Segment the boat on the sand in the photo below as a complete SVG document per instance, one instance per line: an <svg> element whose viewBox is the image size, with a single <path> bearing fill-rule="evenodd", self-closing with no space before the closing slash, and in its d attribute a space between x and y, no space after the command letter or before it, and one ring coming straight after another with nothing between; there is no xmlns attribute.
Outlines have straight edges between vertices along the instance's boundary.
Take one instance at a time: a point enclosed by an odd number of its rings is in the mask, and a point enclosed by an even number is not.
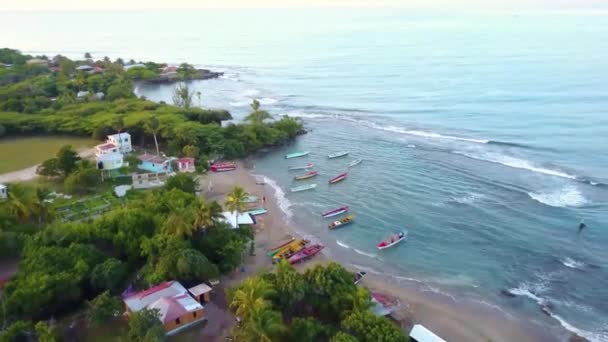
<svg viewBox="0 0 608 342"><path fill-rule="evenodd" d="M407 239L407 231L403 231L391 235L391 236L381 242L377 245L378 249L382 250L393 246L406 239Z"/></svg>
<svg viewBox="0 0 608 342"><path fill-rule="evenodd" d="M289 171L298 170L302 170L309 169L314 167L314 164L310 163L309 163L305 165L295 166L289 166L288 169Z"/></svg>
<svg viewBox="0 0 608 342"><path fill-rule="evenodd" d="M293 255L289 258L289 262L290 264L294 264L302 262L307 260L311 258L315 255L319 253L324 247L325 246L318 244L316 244L311 246L303 248L303 249Z"/></svg>
<svg viewBox="0 0 608 342"><path fill-rule="evenodd" d="M255 208L247 211L244 213L251 215L251 216L255 216L265 214L269 211L268 210L264 208Z"/></svg>
<svg viewBox="0 0 608 342"><path fill-rule="evenodd" d="M347 206L341 206L343 207L336 208L325 212L321 214L322 217L327 218L339 215L345 213L349 210L349 207Z"/></svg>
<svg viewBox="0 0 608 342"><path fill-rule="evenodd" d="M292 192L298 192L315 189L317 186L317 184L308 184L306 185L305 185L294 187L289 190Z"/></svg>
<svg viewBox="0 0 608 342"><path fill-rule="evenodd" d="M216 162L218 163L214 163L210 166L210 170L213 172L222 172L231 171L236 169L236 164L232 162Z"/></svg>
<svg viewBox="0 0 608 342"><path fill-rule="evenodd" d="M312 171L306 174L294 177L295 180L304 180L312 178L318 175L318 172L316 171Z"/></svg>
<svg viewBox="0 0 608 342"><path fill-rule="evenodd" d="M339 182L343 180L347 177L347 172L344 172L337 176L330 179L329 182L330 184L334 184Z"/></svg>
<svg viewBox="0 0 608 342"><path fill-rule="evenodd" d="M342 157L347 155L351 152L349 151L339 151L341 152L337 152L328 154L328 158L331 159Z"/></svg>
<svg viewBox="0 0 608 342"><path fill-rule="evenodd" d="M366 274L366 272L364 271L358 271L354 276L354 284L356 285L363 279Z"/></svg>
<svg viewBox="0 0 608 342"><path fill-rule="evenodd" d="M328 228L331 229L335 229L346 225L352 223L354 219L354 215L349 215L335 221L328 225Z"/></svg>
<svg viewBox="0 0 608 342"><path fill-rule="evenodd" d="M297 151L299 152L295 152L285 155L285 158L288 159L300 157L302 157L307 155L311 152L307 151Z"/></svg>
<svg viewBox="0 0 608 342"><path fill-rule="evenodd" d="M245 203L254 203L258 201L258 197L256 196L250 195L246 197L245 198L243 201Z"/></svg>
<svg viewBox="0 0 608 342"><path fill-rule="evenodd" d="M289 244L292 243L295 239L293 236L291 239L278 245L271 248L269 250L267 254L267 256L272 256L274 255Z"/></svg>
<svg viewBox="0 0 608 342"><path fill-rule="evenodd" d="M357 159L352 161L348 164L349 167L353 167L359 164L364 160L361 159Z"/></svg>
<svg viewBox="0 0 608 342"><path fill-rule="evenodd" d="M305 247L309 242L308 240L300 239L294 241L287 245L279 251L273 256L273 261L275 262L281 259L287 259Z"/></svg>

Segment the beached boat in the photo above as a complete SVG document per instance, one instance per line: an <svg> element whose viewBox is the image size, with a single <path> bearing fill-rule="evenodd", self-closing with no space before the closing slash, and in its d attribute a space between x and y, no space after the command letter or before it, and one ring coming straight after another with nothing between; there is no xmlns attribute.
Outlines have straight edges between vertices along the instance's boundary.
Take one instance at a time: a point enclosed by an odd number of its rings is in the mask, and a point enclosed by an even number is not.
<svg viewBox="0 0 608 342"><path fill-rule="evenodd" d="M366 274L366 272L364 271L358 271L354 276L354 283L355 285L359 283L364 277Z"/></svg>
<svg viewBox="0 0 608 342"><path fill-rule="evenodd" d="M265 214L269 211L268 210L264 208L255 208L250 210L249 210L244 213L248 214L252 216L255 216Z"/></svg>
<svg viewBox="0 0 608 342"><path fill-rule="evenodd" d="M378 249L382 250L383 249L389 248L393 246L406 239L407 239L407 233L408 232L404 231L402 232L396 233L392 235L388 238L384 240L377 245Z"/></svg>
<svg viewBox="0 0 608 342"><path fill-rule="evenodd" d="M296 152L285 155L285 158L288 159L300 157L302 157L307 155L311 152L307 151L298 151L300 152Z"/></svg>
<svg viewBox="0 0 608 342"><path fill-rule="evenodd" d="M291 171L298 170L302 170L309 169L314 167L314 164L310 163L307 163L309 164L298 166L292 166L288 167L288 170Z"/></svg>
<svg viewBox="0 0 608 342"><path fill-rule="evenodd" d="M348 224L352 223L354 219L354 215L348 215L336 221L335 221L328 225L328 228L331 229L335 229Z"/></svg>
<svg viewBox="0 0 608 342"><path fill-rule="evenodd" d="M246 198L242 201L245 203L254 203L258 201L258 197L257 196L253 196L252 195L245 197Z"/></svg>
<svg viewBox="0 0 608 342"><path fill-rule="evenodd" d="M317 184L306 184L308 185L297 186L299 187L294 187L289 190L292 192L297 192L309 190L315 189L317 186Z"/></svg>
<svg viewBox="0 0 608 342"><path fill-rule="evenodd" d="M316 244L311 246L303 248L303 249L293 255L289 258L289 262L290 264L294 264L302 262L307 260L311 258L315 255L319 253L324 247L325 246L318 244Z"/></svg>
<svg viewBox="0 0 608 342"><path fill-rule="evenodd" d="M280 244L269 249L267 256L272 256L274 255L289 244L293 242L295 239L293 236L291 239L286 241L286 242Z"/></svg>
<svg viewBox="0 0 608 342"><path fill-rule="evenodd" d="M347 177L347 173L345 172L337 176L330 179L329 182L330 184L334 184L339 182L343 180Z"/></svg>
<svg viewBox="0 0 608 342"><path fill-rule="evenodd" d="M349 207L347 206L341 206L343 207L336 208L325 212L321 214L323 218L328 218L332 217L345 213L349 210Z"/></svg>
<svg viewBox="0 0 608 342"><path fill-rule="evenodd" d="M292 242L273 255L273 261L277 261L281 259L287 259L302 249L307 245L309 241L307 240L299 239Z"/></svg>
<svg viewBox="0 0 608 342"><path fill-rule="evenodd" d="M348 164L349 167L353 167L359 164L364 160L361 159L357 159L352 161Z"/></svg>
<svg viewBox="0 0 608 342"><path fill-rule="evenodd" d="M214 163L210 166L210 170L214 172L222 172L231 171L236 169L236 164L232 162L217 162L219 163Z"/></svg>
<svg viewBox="0 0 608 342"><path fill-rule="evenodd" d="M316 171L312 171L308 173L303 175L297 176L294 177L295 180L304 180L312 178L318 175L318 172Z"/></svg>
<svg viewBox="0 0 608 342"><path fill-rule="evenodd" d="M329 154L328 153L328 158L331 159L342 157L347 155L351 152L349 151L339 151L341 152L337 152Z"/></svg>

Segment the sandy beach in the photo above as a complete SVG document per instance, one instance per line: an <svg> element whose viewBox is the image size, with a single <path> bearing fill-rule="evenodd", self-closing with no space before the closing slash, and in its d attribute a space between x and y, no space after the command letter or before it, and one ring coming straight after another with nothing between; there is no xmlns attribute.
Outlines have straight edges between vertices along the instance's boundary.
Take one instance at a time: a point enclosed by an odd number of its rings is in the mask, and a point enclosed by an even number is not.
<svg viewBox="0 0 608 342"><path fill-rule="evenodd" d="M393 297L399 302L392 316L407 334L413 324L421 323L448 341L478 342L499 341L551 341L556 339L548 333L532 327L528 327L525 323L514 318L510 318L491 309L485 310L473 308L442 296L425 293L415 289L403 287L379 275L368 274L361 283L373 291ZM226 288L235 285L243 279L264 269L273 267L271 261L265 254L268 249L298 234L292 230L275 200L274 191L270 186L256 184L256 178L252 176L253 162L240 162L237 171L222 173L211 173L202 179L200 185L204 195L223 204L226 193L236 185L242 186L247 192L260 198L258 205L269 209L267 214L256 217L257 223L255 227L256 234L255 239L256 255L248 258L243 270L224 277L222 286ZM331 261L326 255L319 255L314 259L297 267L304 268ZM228 335L230 327L224 326L222 337ZM267 200L262 204L262 197Z"/></svg>

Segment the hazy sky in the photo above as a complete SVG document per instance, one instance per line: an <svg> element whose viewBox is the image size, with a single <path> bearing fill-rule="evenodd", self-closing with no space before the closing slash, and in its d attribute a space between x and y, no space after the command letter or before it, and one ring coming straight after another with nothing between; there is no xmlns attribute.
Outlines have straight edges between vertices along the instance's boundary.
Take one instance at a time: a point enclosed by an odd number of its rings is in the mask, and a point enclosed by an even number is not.
<svg viewBox="0 0 608 342"><path fill-rule="evenodd" d="M377 7L394 6L416 8L447 8L470 9L554 9L572 8L581 9L608 8L608 0L102 0L98 1L76 0L0 0L0 10L78 10L101 9L130 9L189 8L267 8L312 7Z"/></svg>

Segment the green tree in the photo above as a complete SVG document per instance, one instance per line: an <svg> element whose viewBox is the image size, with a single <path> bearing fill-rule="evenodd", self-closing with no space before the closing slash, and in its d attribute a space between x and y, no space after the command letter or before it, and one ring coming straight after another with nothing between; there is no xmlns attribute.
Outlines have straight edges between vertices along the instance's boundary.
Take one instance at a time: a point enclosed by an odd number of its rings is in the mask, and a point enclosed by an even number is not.
<svg viewBox="0 0 608 342"><path fill-rule="evenodd" d="M127 266L119 260L114 258L110 258L94 267L90 276L91 285L96 289L101 290L108 290L114 293L119 290L119 286L126 280L127 274Z"/></svg>
<svg viewBox="0 0 608 342"><path fill-rule="evenodd" d="M193 194L195 191L196 185L193 177L187 174L183 173L179 173L174 176L170 177L166 182L165 187L168 190L174 189L178 189L184 192Z"/></svg>
<svg viewBox="0 0 608 342"><path fill-rule="evenodd" d="M34 330L34 327L31 321L17 321L12 324L5 330L0 332L0 342L28 341Z"/></svg>
<svg viewBox="0 0 608 342"><path fill-rule="evenodd" d="M215 201L209 202L208 200L198 197L194 205L194 225L200 229L206 229L210 227L215 225L222 218L223 218L221 205Z"/></svg>
<svg viewBox="0 0 608 342"><path fill-rule="evenodd" d="M27 222L35 216L36 208L36 200L33 188L19 184L12 184L8 190L8 211L18 222L23 223Z"/></svg>
<svg viewBox="0 0 608 342"><path fill-rule="evenodd" d="M57 154L57 168L62 172L64 176L67 176L77 169L77 162L81 159L77 153L73 150L71 145L66 145L59 150Z"/></svg>
<svg viewBox="0 0 608 342"><path fill-rule="evenodd" d="M355 337L362 342L405 342L409 341L409 338L405 336L401 330L384 317L379 317L368 311L355 311L343 320L341 325L343 330Z"/></svg>
<svg viewBox="0 0 608 342"><path fill-rule="evenodd" d="M0 124L0 137L3 137L6 133L7 131L4 125Z"/></svg>
<svg viewBox="0 0 608 342"><path fill-rule="evenodd" d="M273 310L256 308L252 312L251 316L244 320L241 328L237 335L238 339L243 341L268 342L279 341L286 330L279 312Z"/></svg>
<svg viewBox="0 0 608 342"><path fill-rule="evenodd" d="M108 89L106 96L107 100L113 101L119 99L124 99L136 97L133 91L133 87L132 83L128 80L119 78L112 82Z"/></svg>
<svg viewBox="0 0 608 342"><path fill-rule="evenodd" d="M295 318L291 323L289 331L290 331L290 341L295 342L325 341L329 340L332 334L332 329L329 327L322 324L314 318L310 317L304 318Z"/></svg>
<svg viewBox="0 0 608 342"><path fill-rule="evenodd" d="M133 342L141 342L143 341L148 342L165 341L165 332L159 317L160 317L158 309L144 309L137 312L132 313L129 320L128 341Z"/></svg>
<svg viewBox="0 0 608 342"><path fill-rule="evenodd" d="M232 212L237 214L236 223L238 227L238 215L239 215L246 210L246 200L249 195L243 188L237 185L228 193L226 199L225 203L225 207Z"/></svg>
<svg viewBox="0 0 608 342"><path fill-rule="evenodd" d="M157 137L158 132L159 134L160 126L160 122L156 116L151 116L146 122L144 126L145 130L150 134L152 134L154 139L157 155L160 155L159 147Z"/></svg>
<svg viewBox="0 0 608 342"><path fill-rule="evenodd" d="M339 331L328 341L333 342L359 342L359 340L353 336L343 332Z"/></svg>
<svg viewBox="0 0 608 342"><path fill-rule="evenodd" d="M87 51L84 55L84 58L87 59L91 59L92 57L90 53L88 52Z"/></svg>
<svg viewBox="0 0 608 342"><path fill-rule="evenodd" d="M111 127L118 133L120 134L125 127L124 120L122 116L115 116L112 121Z"/></svg>
<svg viewBox="0 0 608 342"><path fill-rule="evenodd" d="M34 208L35 214L38 220L39 225L46 222L51 222L55 217L55 212L49 201L50 194L50 190L46 188L42 187L37 187L35 193L35 199Z"/></svg>
<svg viewBox="0 0 608 342"><path fill-rule="evenodd" d="M41 321L40 321L34 327L38 342L58 342L57 334L54 327L52 327Z"/></svg>
<svg viewBox="0 0 608 342"><path fill-rule="evenodd" d="M237 316L243 319L247 319L255 313L263 312L271 307L271 304L268 299L274 294L274 290L268 282L262 278L257 277L253 278L251 277L244 280L230 295L229 303L231 308L234 310Z"/></svg>
<svg viewBox="0 0 608 342"><path fill-rule="evenodd" d="M168 234L179 237L191 237L198 229L194 224L193 210L189 205L185 205L181 206L177 204L171 204L172 208L169 214L166 219L163 227L163 231Z"/></svg>
<svg viewBox="0 0 608 342"><path fill-rule="evenodd" d="M158 262L154 268L154 272L159 281L166 279L175 279L186 282L200 281L202 279L213 279L219 277L219 272L216 266L207 259L202 253L195 249L191 248L180 248L171 250L168 249L162 252ZM152 283L156 283L158 281L151 281L156 279L147 279Z"/></svg>
<svg viewBox="0 0 608 342"><path fill-rule="evenodd" d="M46 160L37 167L36 173L39 175L49 177L57 177L63 174L59 167L59 160L56 158L52 158L47 160Z"/></svg>
<svg viewBox="0 0 608 342"><path fill-rule="evenodd" d="M352 274L340 265L336 263L331 263L326 266L318 265L311 269L306 270L304 274L304 278L307 283L307 290L306 297L307 303L313 306L318 317L325 321L334 322L339 321L344 315L353 310L354 303L353 302L356 295L357 289L352 280Z"/></svg>
<svg viewBox="0 0 608 342"><path fill-rule="evenodd" d="M277 305L281 310L284 313L289 315L293 311L295 306L303 300L306 292L306 284L302 275L295 270L289 263L287 260L282 260L277 266L275 276L273 279L273 286L276 291L276 295L275 296Z"/></svg>
<svg viewBox="0 0 608 342"><path fill-rule="evenodd" d="M173 102L175 106L181 107L187 110L191 108L192 106L194 93L190 90L188 85L185 83L180 83L175 87L173 95Z"/></svg>
<svg viewBox="0 0 608 342"><path fill-rule="evenodd" d="M95 187L100 181L99 172L86 160L82 160L84 161L79 162L80 165L76 171L71 174L65 179L64 184L67 192L74 194L85 194L93 191Z"/></svg>
<svg viewBox="0 0 608 342"><path fill-rule="evenodd" d="M251 109L252 107L252 112L244 119L253 123L261 123L265 120L273 117L266 111L260 110L260 104L258 100L254 99L250 105Z"/></svg>
<svg viewBox="0 0 608 342"><path fill-rule="evenodd" d="M192 65L185 63L181 63L177 70L178 74L182 80L191 80L196 72L196 70Z"/></svg>
<svg viewBox="0 0 608 342"><path fill-rule="evenodd" d="M191 145L187 145L182 148L182 152L184 156L193 158L197 158L199 155L199 149L197 146Z"/></svg>
<svg viewBox="0 0 608 342"><path fill-rule="evenodd" d="M96 297L88 303L88 321L94 325L102 325L110 321L123 311L123 304L121 300L117 298L110 295L109 291L105 291Z"/></svg>

